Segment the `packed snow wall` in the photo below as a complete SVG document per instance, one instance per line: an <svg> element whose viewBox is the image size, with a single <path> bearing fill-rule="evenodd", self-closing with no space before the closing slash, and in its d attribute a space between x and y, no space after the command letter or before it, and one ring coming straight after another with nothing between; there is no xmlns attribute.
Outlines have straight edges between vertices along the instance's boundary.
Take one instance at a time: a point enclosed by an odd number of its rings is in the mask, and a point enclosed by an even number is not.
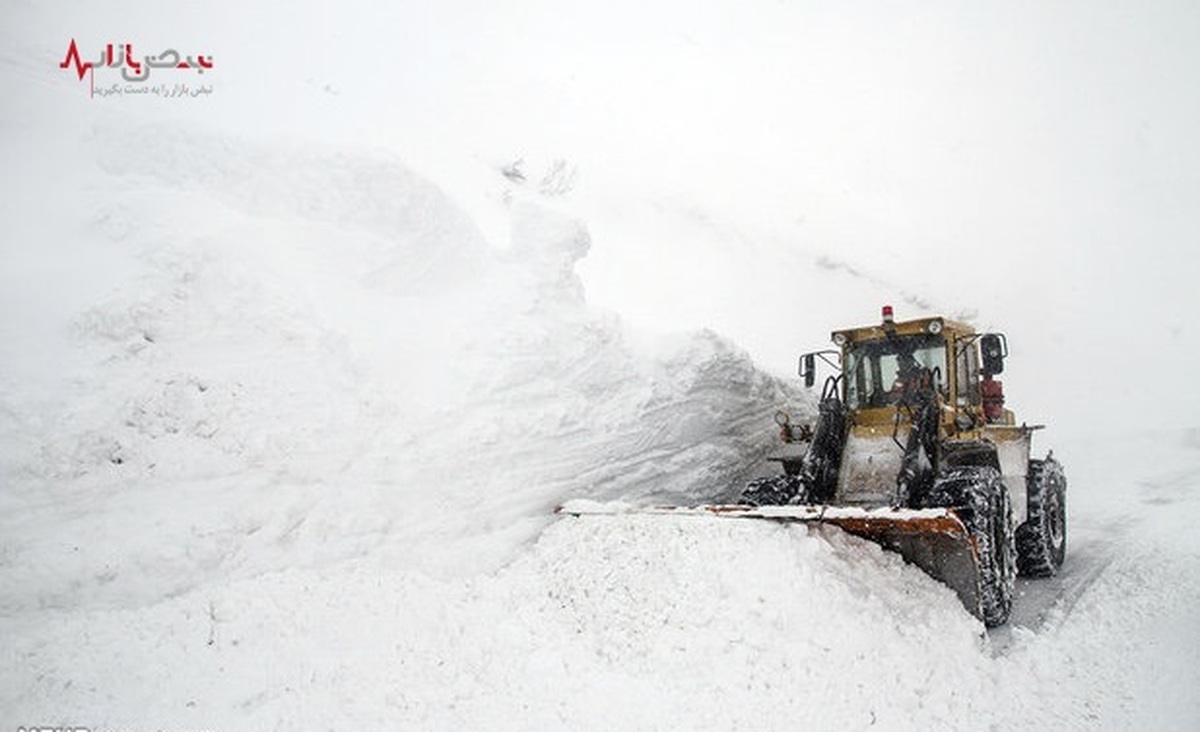
<svg viewBox="0 0 1200 732"><path fill-rule="evenodd" d="M808 409L807 395L757 369L745 353L711 331L652 337L629 330L615 316L590 309L574 267L590 247L587 227L536 194L509 201L511 245L493 247L451 199L400 162L385 155L267 145L167 126L98 126L79 145L95 164L73 166L90 174L77 195L82 209L68 240L81 256L56 260L54 277L86 276L95 298L64 309L52 283L20 289L24 308L58 316L13 323L12 343L52 342L54 357L33 365L34 348L0 383L6 504L15 511L47 504L128 505L125 528L86 529L89 553L76 555L69 520L59 536L14 528L7 571L26 591L7 600L20 606L56 606L93 596L118 603L178 590L176 584L346 556L374 546L408 547L433 568L445 569L504 561L492 537L509 550L536 535L560 500L579 496L691 502L729 496L776 445L771 413L781 407ZM183 533L180 558L164 561L158 547ZM263 551L233 551L243 533ZM74 569L66 575L51 568L61 552ZM456 548L473 542L488 550L460 555Z"/></svg>

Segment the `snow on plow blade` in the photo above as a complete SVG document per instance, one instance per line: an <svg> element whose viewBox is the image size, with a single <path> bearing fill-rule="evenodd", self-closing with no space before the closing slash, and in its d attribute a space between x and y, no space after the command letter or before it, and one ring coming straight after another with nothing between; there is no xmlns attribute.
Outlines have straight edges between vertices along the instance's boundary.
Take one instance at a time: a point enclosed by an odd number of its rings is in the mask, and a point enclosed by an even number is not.
<svg viewBox="0 0 1200 732"><path fill-rule="evenodd" d="M782 522L816 522L835 525L848 533L867 539L895 552L956 592L966 609L981 618L979 568L975 547L962 521L953 509L871 509L814 505L780 506L704 505L692 507L639 507L621 503L603 503L575 499L555 509L557 513L576 516L638 514L683 515L772 520Z"/></svg>

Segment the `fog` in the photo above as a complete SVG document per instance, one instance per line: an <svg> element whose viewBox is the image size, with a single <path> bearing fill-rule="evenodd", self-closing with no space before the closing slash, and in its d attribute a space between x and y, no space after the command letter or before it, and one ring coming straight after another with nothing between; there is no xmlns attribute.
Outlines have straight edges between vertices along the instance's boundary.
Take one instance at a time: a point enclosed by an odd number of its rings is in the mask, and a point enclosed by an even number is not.
<svg viewBox="0 0 1200 732"><path fill-rule="evenodd" d="M1200 425L1190 381L1198 350L1191 246L1197 235L1200 9L1185 3L574 3L564 2L116 3L3 1L0 12L0 149L5 168L0 218L0 713L31 729L53 723L88 729L396 726L423 729L789 729L801 717L822 728L1197 728L1196 505ZM554 513L568 499L689 505L735 495L777 449L776 408L808 421L815 408L792 376L798 353L826 346L830 329L874 322L888 303L901 319L938 312L1007 334L1011 354L1002 378L1017 420L1044 424L1033 453L1055 448L1070 477L1069 554L1059 577L1020 584L1010 626L987 633L950 590L876 546L827 527L628 514L574 520ZM102 66L83 78L59 65L72 40L91 61L110 43L135 55L205 55L211 69L153 67L154 94Z"/></svg>
<svg viewBox="0 0 1200 732"><path fill-rule="evenodd" d="M192 44L219 58L219 98L167 113L251 136L354 144L398 154L464 201L461 171L523 160L530 171L561 158L577 171L575 190L562 203L590 227L593 247L581 269L591 302L652 328L712 327L742 343L767 369L789 374L800 351L824 346L831 328L874 321L882 304L896 304L899 318L938 310L1008 334L1013 357L1006 379L1018 417L1095 431L1116 420L1191 426L1200 400L1178 387L1189 379L1200 342L1191 314L1200 302L1190 285L1200 189L1200 101L1193 89L1200 67L1200 7L1184 2L786 3L505 2L383 3L362 0L288 11L206 3L67 4L52 11L32 3L10 3L6 46L32 68L56 63L72 34L82 43ZM130 110L80 97L81 114L119 117ZM846 272L845 289L815 284L814 267ZM501 220L487 236L501 247L509 234ZM487 228L488 200L471 213Z"/></svg>

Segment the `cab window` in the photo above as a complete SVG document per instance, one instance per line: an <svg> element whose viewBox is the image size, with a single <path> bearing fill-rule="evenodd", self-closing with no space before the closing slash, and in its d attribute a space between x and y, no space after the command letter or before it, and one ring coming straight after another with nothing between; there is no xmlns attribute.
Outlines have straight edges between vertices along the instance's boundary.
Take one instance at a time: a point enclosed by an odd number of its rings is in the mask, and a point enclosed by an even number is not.
<svg viewBox="0 0 1200 732"><path fill-rule="evenodd" d="M856 343L847 347L845 373L847 406L851 409L883 407L895 403L897 382L904 362L911 358L919 367L932 371L935 387L940 391L945 388L946 359L944 337L923 334L896 337Z"/></svg>
<svg viewBox="0 0 1200 732"><path fill-rule="evenodd" d="M959 339L956 351L956 401L959 406L978 406L980 402L979 381L979 359L977 346L974 339L964 341Z"/></svg>

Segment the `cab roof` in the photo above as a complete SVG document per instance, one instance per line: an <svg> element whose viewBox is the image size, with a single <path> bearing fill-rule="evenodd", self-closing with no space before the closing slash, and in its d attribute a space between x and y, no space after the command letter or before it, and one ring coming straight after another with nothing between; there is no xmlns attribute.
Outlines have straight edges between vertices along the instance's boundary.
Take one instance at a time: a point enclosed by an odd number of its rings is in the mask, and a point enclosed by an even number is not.
<svg viewBox="0 0 1200 732"><path fill-rule="evenodd" d="M975 330L972 326L940 316L927 317L902 321L892 321L890 308L885 308L883 319L879 324L832 331L831 337L835 343L843 342L848 343L883 339L891 335L937 334L943 332L951 333L958 336L976 334Z"/></svg>

